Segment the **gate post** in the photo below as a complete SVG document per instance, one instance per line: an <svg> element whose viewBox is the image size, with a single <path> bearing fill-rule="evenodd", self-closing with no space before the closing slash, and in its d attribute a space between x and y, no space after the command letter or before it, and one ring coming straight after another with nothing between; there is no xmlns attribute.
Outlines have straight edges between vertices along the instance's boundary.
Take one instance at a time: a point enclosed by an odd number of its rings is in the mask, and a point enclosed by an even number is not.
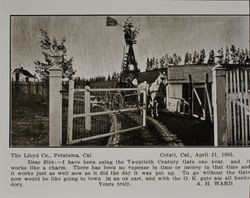
<svg viewBox="0 0 250 198"><path fill-rule="evenodd" d="M166 104L166 109L169 110L169 85L167 82L166 89L166 102L165 100Z"/></svg>
<svg viewBox="0 0 250 198"><path fill-rule="evenodd" d="M74 80L69 80L69 86L68 103L68 122L67 139L67 144L70 144L72 142L73 136L73 116L74 100Z"/></svg>
<svg viewBox="0 0 250 198"><path fill-rule="evenodd" d="M146 117L147 111L146 113L147 107L147 90L145 90L147 89L143 90L143 107L144 105L143 112L143 125L145 128L146 124Z"/></svg>
<svg viewBox="0 0 250 198"><path fill-rule="evenodd" d="M217 64L212 70L212 75L213 79L212 90L213 105L214 123L214 146L226 146L227 144L227 132L226 103L226 74L226 70L219 64Z"/></svg>
<svg viewBox="0 0 250 198"><path fill-rule="evenodd" d="M58 67L59 57L61 56L54 56L54 66L52 66L49 70L50 73L49 78L49 146L61 146L62 144L62 96L60 92L62 88L62 69Z"/></svg>
<svg viewBox="0 0 250 198"><path fill-rule="evenodd" d="M86 130L90 130L91 128L91 118L89 114L90 114L90 101L91 103L90 98L90 88L91 87L87 86L85 88L85 97L84 95L85 101L84 100L85 106L85 128Z"/></svg>

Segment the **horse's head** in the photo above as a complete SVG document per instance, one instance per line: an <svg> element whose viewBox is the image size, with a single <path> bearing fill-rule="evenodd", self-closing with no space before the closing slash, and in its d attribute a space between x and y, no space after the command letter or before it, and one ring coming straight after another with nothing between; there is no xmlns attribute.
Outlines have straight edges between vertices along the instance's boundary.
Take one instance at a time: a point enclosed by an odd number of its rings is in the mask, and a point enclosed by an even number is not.
<svg viewBox="0 0 250 198"><path fill-rule="evenodd" d="M156 80L158 85L162 85L166 86L167 82L167 76L165 72L159 72L159 75L157 79Z"/></svg>

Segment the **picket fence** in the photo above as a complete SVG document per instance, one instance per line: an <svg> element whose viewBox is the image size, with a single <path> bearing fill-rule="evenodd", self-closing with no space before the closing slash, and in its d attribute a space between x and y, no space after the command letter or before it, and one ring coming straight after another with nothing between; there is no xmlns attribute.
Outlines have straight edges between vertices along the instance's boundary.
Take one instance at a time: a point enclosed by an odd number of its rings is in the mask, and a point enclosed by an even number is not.
<svg viewBox="0 0 250 198"><path fill-rule="evenodd" d="M226 88L227 110L227 120L228 140L229 145L244 145L246 146L250 144L250 118L249 120L250 114L250 75L250 70L246 68L239 67L232 69L226 71Z"/></svg>

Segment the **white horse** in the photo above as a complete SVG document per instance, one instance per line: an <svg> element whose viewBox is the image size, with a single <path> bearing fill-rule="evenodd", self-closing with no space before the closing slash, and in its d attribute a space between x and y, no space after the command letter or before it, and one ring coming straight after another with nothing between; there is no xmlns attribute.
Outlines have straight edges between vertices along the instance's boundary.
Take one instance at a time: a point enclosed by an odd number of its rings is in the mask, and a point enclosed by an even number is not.
<svg viewBox="0 0 250 198"><path fill-rule="evenodd" d="M161 95L163 94L161 90L160 89L161 86L165 86L164 87L167 85L167 77L165 73L166 72L159 72L159 75L155 81L151 84L148 84L145 80L144 82L139 84L138 86L139 88L143 88L147 90L147 95L149 99L149 107L151 110L151 116L154 117L154 114L157 118L158 116L158 107L159 103L157 100L157 96Z"/></svg>

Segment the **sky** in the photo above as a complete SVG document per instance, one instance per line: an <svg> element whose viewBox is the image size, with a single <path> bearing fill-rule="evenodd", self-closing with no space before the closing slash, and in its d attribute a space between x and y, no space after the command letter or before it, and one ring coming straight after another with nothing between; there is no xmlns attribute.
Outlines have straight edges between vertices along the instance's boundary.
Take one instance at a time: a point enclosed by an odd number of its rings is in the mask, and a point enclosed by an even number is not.
<svg viewBox="0 0 250 198"><path fill-rule="evenodd" d="M60 40L64 37L66 38L66 46L68 53L68 57L73 57L73 68L77 71L75 76L87 78L102 75L106 76L115 72L120 72L125 42L123 32L121 26L109 27L106 26L106 16L11 16L11 69L21 66L34 74L35 70L34 60L44 61L40 45L41 34L40 31L41 28L47 31L50 37ZM134 47L136 60L137 60L139 69L144 72L147 57L152 57L159 58L166 54L172 55L174 53L178 53L183 60L186 52L192 53L196 50L199 51L204 48L208 59L208 54L211 49L217 50L222 47L230 46L233 44L237 47L244 49L249 49L249 16L129 16L135 25L140 25L140 32L137 39L137 43ZM128 16L113 16L122 25Z"/></svg>

